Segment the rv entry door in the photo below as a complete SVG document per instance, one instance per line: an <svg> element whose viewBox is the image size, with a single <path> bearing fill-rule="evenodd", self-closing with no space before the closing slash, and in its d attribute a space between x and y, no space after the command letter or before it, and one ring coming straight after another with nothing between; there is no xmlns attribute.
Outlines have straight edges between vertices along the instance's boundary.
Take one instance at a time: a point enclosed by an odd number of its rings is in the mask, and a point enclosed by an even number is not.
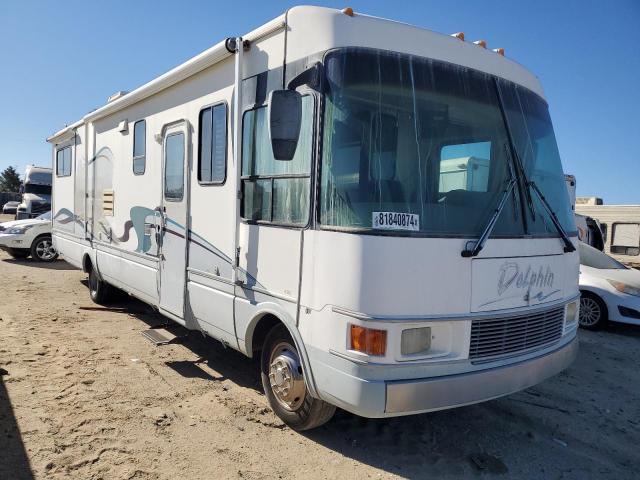
<svg viewBox="0 0 640 480"><path fill-rule="evenodd" d="M188 124L184 121L166 125L163 130L163 137L162 214L162 222L159 241L160 257L159 281L160 285L160 309L183 319L184 315L185 282L186 276L188 193L189 145L189 135Z"/></svg>

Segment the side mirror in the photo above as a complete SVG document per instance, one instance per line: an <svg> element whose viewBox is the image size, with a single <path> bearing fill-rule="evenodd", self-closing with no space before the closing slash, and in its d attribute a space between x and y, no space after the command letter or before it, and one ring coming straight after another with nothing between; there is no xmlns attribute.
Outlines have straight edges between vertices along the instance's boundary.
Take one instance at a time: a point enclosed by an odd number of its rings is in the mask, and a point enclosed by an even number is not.
<svg viewBox="0 0 640 480"><path fill-rule="evenodd" d="M272 146L273 157L277 160L284 160L289 161L293 159L296 149L300 133L302 116L302 97L297 91L291 90L274 90L269 95L269 104L268 108L269 126L269 134Z"/></svg>

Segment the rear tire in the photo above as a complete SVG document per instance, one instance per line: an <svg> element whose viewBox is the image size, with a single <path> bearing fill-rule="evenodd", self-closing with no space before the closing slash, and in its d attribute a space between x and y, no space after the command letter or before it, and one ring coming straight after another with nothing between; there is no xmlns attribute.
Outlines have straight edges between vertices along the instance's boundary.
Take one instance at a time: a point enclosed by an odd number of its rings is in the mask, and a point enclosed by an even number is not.
<svg viewBox="0 0 640 480"><path fill-rule="evenodd" d="M581 293L579 319L579 324L581 328L592 330L596 330L604 326L608 319L608 311L605 303L599 296L587 291L582 291Z"/></svg>
<svg viewBox="0 0 640 480"><path fill-rule="evenodd" d="M13 258L18 259L23 259L27 258L30 254L30 251L25 249L16 249L12 248L7 250L7 251Z"/></svg>
<svg viewBox="0 0 640 480"><path fill-rule="evenodd" d="M295 344L286 328L280 324L272 328L265 340L261 355L261 377L264 391L270 405L276 415L287 425L294 430L301 431L315 428L329 421L335 412L336 407L311 396L307 388L300 359Z"/></svg>
<svg viewBox="0 0 640 480"><path fill-rule="evenodd" d="M36 238L33 242L31 246L30 253L33 259L43 262L51 262L58 258L58 254L53 246L52 239L50 235L43 235Z"/></svg>
<svg viewBox="0 0 640 480"><path fill-rule="evenodd" d="M112 290L111 286L107 283L100 279L97 273L94 268L91 268L89 272L88 282L89 286L90 297L94 303L102 305L108 303L112 295Z"/></svg>

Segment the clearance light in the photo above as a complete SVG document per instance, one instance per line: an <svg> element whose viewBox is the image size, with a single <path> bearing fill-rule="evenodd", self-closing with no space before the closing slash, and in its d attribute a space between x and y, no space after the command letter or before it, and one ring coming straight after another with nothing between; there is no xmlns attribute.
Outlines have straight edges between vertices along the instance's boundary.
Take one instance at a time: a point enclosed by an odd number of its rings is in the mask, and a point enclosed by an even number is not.
<svg viewBox="0 0 640 480"><path fill-rule="evenodd" d="M386 352L387 331L383 330L366 328L361 326L352 324L350 327L350 349L370 355L377 356L384 356Z"/></svg>
<svg viewBox="0 0 640 480"><path fill-rule="evenodd" d="M479 41L474 41L473 44L477 45L483 48L486 48L487 44L485 40L477 40Z"/></svg>
<svg viewBox="0 0 640 480"><path fill-rule="evenodd" d="M426 353L431 347L431 327L422 327L420 328L416 328L406 329L402 331L401 340L401 355L412 355Z"/></svg>
<svg viewBox="0 0 640 480"><path fill-rule="evenodd" d="M494 52L502 56L506 55L505 54L505 49L503 48L495 48L497 49L493 49L493 53Z"/></svg>
<svg viewBox="0 0 640 480"><path fill-rule="evenodd" d="M458 33L451 34L451 36L456 38L462 41L466 40L465 39L465 37L464 32L456 32Z"/></svg>
<svg viewBox="0 0 640 480"><path fill-rule="evenodd" d="M342 8L341 12L346 15L352 17L354 16L354 12L352 8L351 7L347 7L343 9Z"/></svg>

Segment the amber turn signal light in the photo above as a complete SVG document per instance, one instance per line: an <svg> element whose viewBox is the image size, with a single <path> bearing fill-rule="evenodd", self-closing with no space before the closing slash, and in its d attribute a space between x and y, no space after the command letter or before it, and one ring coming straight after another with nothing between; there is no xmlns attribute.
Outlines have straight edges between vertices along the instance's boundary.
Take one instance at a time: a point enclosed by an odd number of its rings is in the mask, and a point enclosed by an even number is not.
<svg viewBox="0 0 640 480"><path fill-rule="evenodd" d="M361 326L352 324L350 327L350 349L374 356L384 356L386 352L387 331L383 330L366 328Z"/></svg>

